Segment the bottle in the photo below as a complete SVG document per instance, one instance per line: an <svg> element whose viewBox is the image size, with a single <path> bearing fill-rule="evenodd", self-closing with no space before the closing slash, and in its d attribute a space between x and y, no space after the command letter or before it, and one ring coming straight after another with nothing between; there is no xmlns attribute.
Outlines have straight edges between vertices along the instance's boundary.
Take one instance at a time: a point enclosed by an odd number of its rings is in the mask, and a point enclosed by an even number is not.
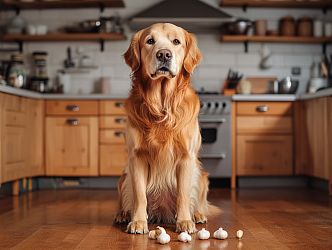
<svg viewBox="0 0 332 250"><path fill-rule="evenodd" d="M25 84L26 82L24 66L23 62L24 60L24 56L22 55L12 55L11 58L11 66L9 70L8 79L7 85L12 86L18 88L25 88Z"/></svg>

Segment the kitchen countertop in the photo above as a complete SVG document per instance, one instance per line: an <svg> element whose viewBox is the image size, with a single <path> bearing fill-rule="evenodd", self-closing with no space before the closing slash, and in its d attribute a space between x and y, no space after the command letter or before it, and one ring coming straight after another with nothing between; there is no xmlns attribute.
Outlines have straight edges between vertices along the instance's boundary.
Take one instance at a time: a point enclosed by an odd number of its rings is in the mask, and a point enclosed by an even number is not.
<svg viewBox="0 0 332 250"><path fill-rule="evenodd" d="M100 93L92 94L81 94L83 95L75 94L43 94L36 92L24 89L20 89L12 87L0 85L0 92L11 94L24 97L37 99L62 100L106 100L125 99L129 96L124 95L104 94L98 94ZM232 95L232 100L235 101L287 101L306 100L324 97L328 96L332 96L332 88L331 88L310 94L308 93L299 96L291 94L258 94L246 95L238 94Z"/></svg>
<svg viewBox="0 0 332 250"><path fill-rule="evenodd" d="M292 94L254 94L248 95L238 94L234 94L236 95L232 95L232 100L235 101L295 101L297 98L297 96Z"/></svg>
<svg viewBox="0 0 332 250"><path fill-rule="evenodd" d="M11 94L24 97L36 99L63 100L104 100L121 99L125 99L128 97L124 95L100 94L99 93L93 94L81 94L83 95L75 94L43 94L29 90L24 89L20 89L12 87L0 85L0 92Z"/></svg>

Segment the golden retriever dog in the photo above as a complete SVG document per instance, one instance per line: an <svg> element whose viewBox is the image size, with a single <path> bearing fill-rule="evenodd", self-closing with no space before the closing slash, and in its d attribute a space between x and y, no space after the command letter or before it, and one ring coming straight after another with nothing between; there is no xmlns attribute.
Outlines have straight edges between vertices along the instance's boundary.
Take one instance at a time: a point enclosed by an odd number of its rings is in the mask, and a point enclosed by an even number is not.
<svg viewBox="0 0 332 250"><path fill-rule="evenodd" d="M136 234L148 233L148 223L176 223L176 232L187 231L192 234L196 231L195 223L205 223L211 206L207 201L208 183L208 174L204 172L198 159L198 153L201 147L200 127L198 121L198 115L200 108L199 98L194 89L190 84L190 76L202 58L197 46L196 37L181 28L169 23L158 23L140 31L132 36L130 47L124 55L125 62L132 68L132 86L129 97L125 104L128 119L125 137L128 151L128 164L118 182L118 191L120 197L118 211L115 221L119 223L129 222L126 232Z"/></svg>

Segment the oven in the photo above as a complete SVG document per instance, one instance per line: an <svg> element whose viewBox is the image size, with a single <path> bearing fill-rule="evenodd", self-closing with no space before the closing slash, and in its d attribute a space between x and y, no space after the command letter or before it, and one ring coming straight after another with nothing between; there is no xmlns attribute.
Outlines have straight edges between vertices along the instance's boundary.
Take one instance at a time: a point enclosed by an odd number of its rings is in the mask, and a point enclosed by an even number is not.
<svg viewBox="0 0 332 250"><path fill-rule="evenodd" d="M222 95L199 95L201 106L200 113L198 119L201 127L202 143L202 149L200 152L200 158L205 170L210 173L210 177L217 178L231 178L231 97Z"/></svg>

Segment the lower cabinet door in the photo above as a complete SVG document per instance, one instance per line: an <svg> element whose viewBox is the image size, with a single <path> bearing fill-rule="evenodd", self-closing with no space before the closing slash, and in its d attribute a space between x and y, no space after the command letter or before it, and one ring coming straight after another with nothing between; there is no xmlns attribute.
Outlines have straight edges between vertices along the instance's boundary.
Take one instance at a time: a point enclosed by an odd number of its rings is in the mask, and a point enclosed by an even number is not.
<svg viewBox="0 0 332 250"><path fill-rule="evenodd" d="M293 137L290 135L237 135L237 176L250 176L289 175L293 175Z"/></svg>
<svg viewBox="0 0 332 250"><path fill-rule="evenodd" d="M100 175L105 176L121 176L128 162L128 156L127 149L125 144L121 145L100 145Z"/></svg>
<svg viewBox="0 0 332 250"><path fill-rule="evenodd" d="M46 117L46 175L51 176L98 176L98 117Z"/></svg>

